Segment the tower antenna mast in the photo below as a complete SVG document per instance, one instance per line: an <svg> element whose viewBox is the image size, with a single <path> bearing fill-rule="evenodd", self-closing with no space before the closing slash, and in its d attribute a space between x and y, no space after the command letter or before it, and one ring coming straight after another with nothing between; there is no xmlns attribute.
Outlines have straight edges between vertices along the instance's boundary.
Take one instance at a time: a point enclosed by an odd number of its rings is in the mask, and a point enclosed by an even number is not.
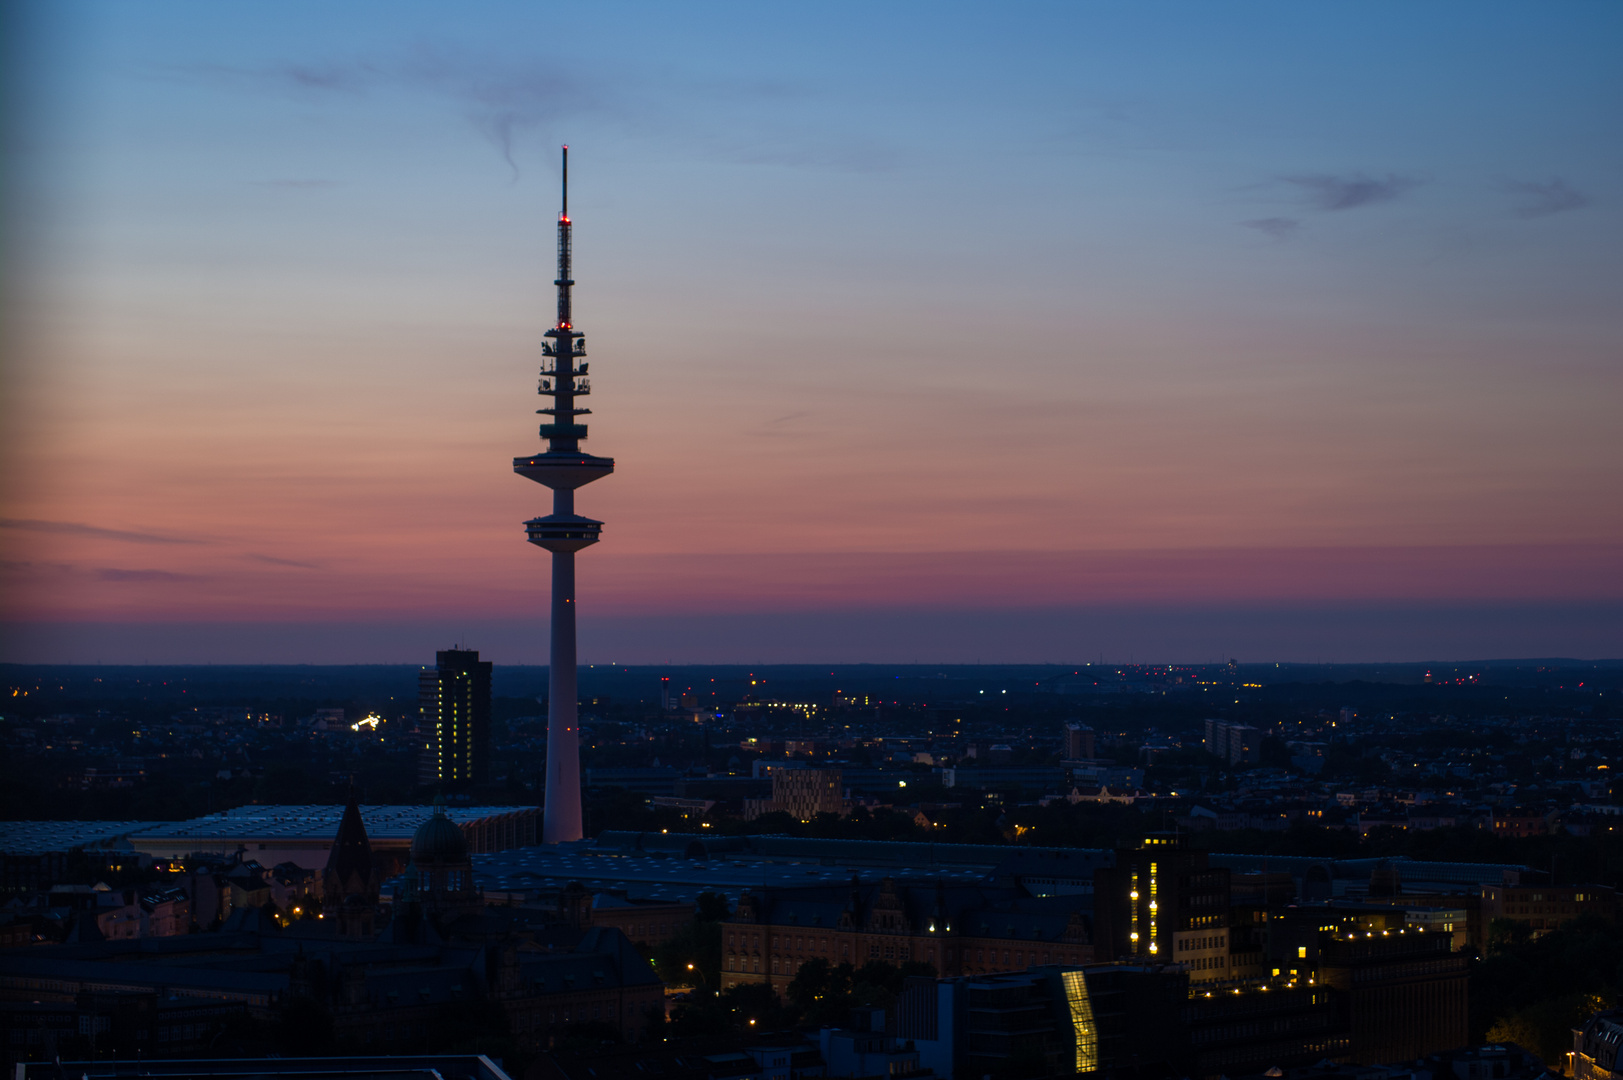
<svg viewBox="0 0 1623 1080"><path fill-rule="evenodd" d="M537 412L551 419L540 424L540 437L547 442L545 451L513 460L514 471L553 490L552 514L525 522L528 541L550 552L552 563L547 753L542 831L542 843L567 842L583 838L579 745L575 582L575 553L598 541L603 522L575 514L574 489L613 472L614 459L589 455L579 448L588 428L575 420L592 410L576 406L576 399L591 393L583 334L574 327L572 311L572 225L567 206L568 146L562 148L562 204L558 222L557 320L544 335L538 393L551 401Z"/></svg>

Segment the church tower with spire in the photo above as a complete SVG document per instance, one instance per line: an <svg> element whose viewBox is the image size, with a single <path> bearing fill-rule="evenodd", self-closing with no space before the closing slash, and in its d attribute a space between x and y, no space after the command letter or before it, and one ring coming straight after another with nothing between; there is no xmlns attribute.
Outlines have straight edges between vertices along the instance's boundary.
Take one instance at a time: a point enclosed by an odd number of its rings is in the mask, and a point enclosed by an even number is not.
<svg viewBox="0 0 1623 1080"><path fill-rule="evenodd" d="M324 908L336 917L339 936L347 937L371 937L375 931L380 882L353 785L322 877Z"/></svg>

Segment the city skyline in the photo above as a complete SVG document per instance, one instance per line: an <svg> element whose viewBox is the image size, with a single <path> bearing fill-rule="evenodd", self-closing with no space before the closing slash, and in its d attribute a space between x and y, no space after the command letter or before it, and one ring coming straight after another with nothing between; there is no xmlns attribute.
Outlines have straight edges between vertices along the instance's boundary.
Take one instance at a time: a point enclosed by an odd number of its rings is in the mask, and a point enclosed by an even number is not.
<svg viewBox="0 0 1623 1080"><path fill-rule="evenodd" d="M14 144L5 383L4 660L77 662L418 661L461 636L501 664L544 658L546 576L513 540L535 493L506 472L549 317L557 143L588 150L578 191L599 385L616 403L592 430L627 471L592 502L615 534L581 585L583 662L1040 661L1380 660L1623 655L1623 468L1617 291L1623 222L1616 125L1623 15L1597 6L1551 16L1515 8L1065 7L786 11L495 6L468 20L427 7L215 11L80 4L26 9ZM544 36L567 31L571 54L558 60Z"/></svg>

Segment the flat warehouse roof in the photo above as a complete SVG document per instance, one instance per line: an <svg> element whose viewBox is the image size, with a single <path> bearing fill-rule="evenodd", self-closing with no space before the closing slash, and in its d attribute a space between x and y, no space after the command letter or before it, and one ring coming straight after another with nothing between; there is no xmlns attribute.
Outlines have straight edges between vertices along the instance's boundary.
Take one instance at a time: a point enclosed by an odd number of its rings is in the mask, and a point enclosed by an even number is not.
<svg viewBox="0 0 1623 1080"><path fill-rule="evenodd" d="M143 844L170 841L224 842L242 840L318 841L330 842L335 835L344 809L342 805L319 804L297 806L245 806L216 814L174 823L152 823L131 835L132 843ZM359 810L371 842L394 840L409 841L418 827L433 814L429 806L397 805L362 805ZM454 806L446 808L446 816L461 826L483 819L521 813L539 813L535 806Z"/></svg>
<svg viewBox="0 0 1623 1080"><path fill-rule="evenodd" d="M0 821L0 853L11 855L36 855L66 851L73 848L130 850L129 835L154 827L162 823L140 821Z"/></svg>

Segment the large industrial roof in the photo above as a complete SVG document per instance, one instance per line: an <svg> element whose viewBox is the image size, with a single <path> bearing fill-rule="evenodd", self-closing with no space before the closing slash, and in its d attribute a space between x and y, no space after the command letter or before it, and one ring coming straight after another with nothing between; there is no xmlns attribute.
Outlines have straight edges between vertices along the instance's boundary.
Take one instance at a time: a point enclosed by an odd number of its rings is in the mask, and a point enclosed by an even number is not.
<svg viewBox="0 0 1623 1080"><path fill-rule="evenodd" d="M37 855L55 852L64 852L74 848L112 850L130 850L129 835L162 824L142 821L0 821L0 852L11 855Z"/></svg>
<svg viewBox="0 0 1623 1080"><path fill-rule="evenodd" d="M630 898L671 901L693 901L701 891L717 892L736 902L741 893L766 886L781 887L846 884L854 877L851 867L758 861L751 859L701 860L655 855L607 855L596 853L588 841L575 844L518 848L490 855L475 855L472 860L476 881L482 890L524 892L561 888L576 880L591 890L624 890ZM945 870L940 867L899 865L860 873L863 881L877 881L883 877L940 879L948 884L981 881L987 875L983 868Z"/></svg>
<svg viewBox="0 0 1623 1080"><path fill-rule="evenodd" d="M344 809L343 805L319 804L315 805L250 805L181 822L151 823L131 837L136 844L178 840L206 842L227 842L241 840L332 841ZM359 810L370 841L410 840L418 826L432 815L431 807L410 805L362 805ZM460 825L485 818L536 810L534 806L450 806L445 814Z"/></svg>

